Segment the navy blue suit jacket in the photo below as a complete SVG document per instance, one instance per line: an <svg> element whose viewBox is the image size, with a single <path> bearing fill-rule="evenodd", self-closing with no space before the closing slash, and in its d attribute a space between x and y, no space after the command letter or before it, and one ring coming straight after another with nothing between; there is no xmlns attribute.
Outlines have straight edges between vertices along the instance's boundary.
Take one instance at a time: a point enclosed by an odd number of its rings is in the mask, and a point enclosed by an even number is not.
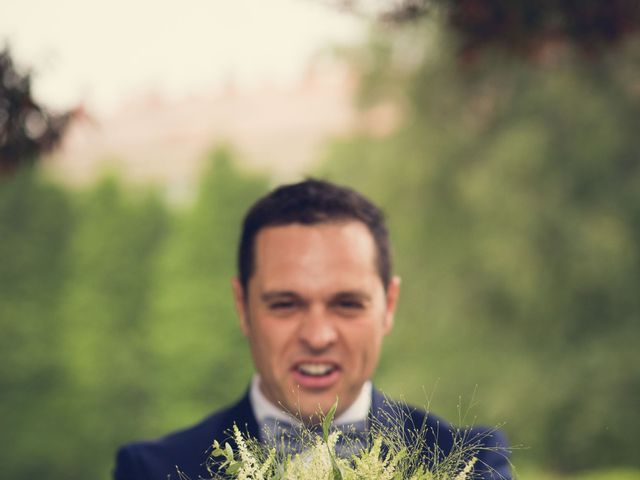
<svg viewBox="0 0 640 480"><path fill-rule="evenodd" d="M205 466L212 442L216 439L222 443L226 440L234 423L243 431L254 437L259 437L259 428L251 407L247 393L236 404L213 414L193 427L171 434L158 440L133 443L119 449L114 474L114 480L157 480L178 479L177 467L192 480L210 477ZM392 418L402 418L407 442L415 442L410 433L420 428L426 438L424 445L432 452L436 451L443 455L449 454L455 443L463 442L478 447L473 454L478 459L475 465L476 478L487 480L511 479L506 440L500 432L477 427L457 431L445 421L422 410L388 400L378 391L374 389L370 417L375 422L397 424Z"/></svg>

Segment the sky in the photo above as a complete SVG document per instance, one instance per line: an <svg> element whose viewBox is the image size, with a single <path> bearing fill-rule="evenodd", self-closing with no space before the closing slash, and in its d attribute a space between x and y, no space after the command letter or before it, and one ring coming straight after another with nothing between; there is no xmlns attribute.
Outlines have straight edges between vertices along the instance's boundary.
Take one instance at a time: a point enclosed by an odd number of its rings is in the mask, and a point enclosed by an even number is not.
<svg viewBox="0 0 640 480"><path fill-rule="evenodd" d="M33 91L37 99L52 108L63 109L80 104L98 113L110 113L137 93L150 91L171 98L179 98L234 82L241 86L258 85L267 81L277 84L291 84L299 78L313 54L334 44L354 43L363 37L365 26L360 18L339 11L315 0L0 0L0 46L8 43L18 64L34 71Z"/></svg>

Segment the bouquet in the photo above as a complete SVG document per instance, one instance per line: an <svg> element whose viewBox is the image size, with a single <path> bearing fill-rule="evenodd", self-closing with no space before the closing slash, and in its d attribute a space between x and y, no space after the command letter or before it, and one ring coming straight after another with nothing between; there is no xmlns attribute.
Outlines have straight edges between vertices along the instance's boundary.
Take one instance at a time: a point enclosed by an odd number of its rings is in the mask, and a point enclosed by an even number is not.
<svg viewBox="0 0 640 480"><path fill-rule="evenodd" d="M321 432L315 433L310 427L301 432L299 440L304 446L298 453L284 453L273 445L261 442L242 433L235 424L229 441L222 444L214 440L207 467L212 479L249 480L471 480L479 449L483 448L480 441L469 441L464 432L459 433L451 451L447 452L427 448L424 440L426 436L419 425L407 436L403 418L396 417L372 425L366 443L357 445L350 457L338 455L336 449L337 442L350 440L340 437L346 434L338 430L332 431L331 426L336 409L337 402L321 420ZM182 480L188 480L185 476L181 475Z"/></svg>

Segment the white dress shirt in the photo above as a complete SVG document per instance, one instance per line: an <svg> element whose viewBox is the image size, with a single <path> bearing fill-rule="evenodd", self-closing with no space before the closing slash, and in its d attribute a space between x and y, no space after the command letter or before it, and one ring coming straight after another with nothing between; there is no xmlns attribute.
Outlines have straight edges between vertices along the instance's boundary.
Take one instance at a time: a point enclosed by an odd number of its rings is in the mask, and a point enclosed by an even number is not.
<svg viewBox="0 0 640 480"><path fill-rule="evenodd" d="M260 388L260 376L256 373L252 379L250 388L249 397L253 412L258 424L262 425L267 417L271 417L292 424L301 424L300 420L286 412L282 406L277 406L265 397ZM372 396L372 385L371 381L366 381L355 401L340 415L334 419L334 425L350 424L366 420L371 406Z"/></svg>

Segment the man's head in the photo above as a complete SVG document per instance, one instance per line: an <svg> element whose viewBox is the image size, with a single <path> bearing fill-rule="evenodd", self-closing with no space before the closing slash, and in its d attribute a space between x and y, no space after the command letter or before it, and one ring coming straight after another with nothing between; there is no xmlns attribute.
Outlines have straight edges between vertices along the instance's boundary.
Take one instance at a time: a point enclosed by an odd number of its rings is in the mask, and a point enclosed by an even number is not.
<svg viewBox="0 0 640 480"><path fill-rule="evenodd" d="M255 365L261 377L261 390L271 401L306 419L321 410L325 412L339 398L338 414L356 399L364 382L371 377L377 364L383 337L391 330L400 281L392 276L388 236L381 211L363 196L352 190L317 180L309 180L297 184L280 187L257 202L249 211L244 222L238 258L239 279L234 279L234 292L242 329L249 340Z"/></svg>
<svg viewBox="0 0 640 480"><path fill-rule="evenodd" d="M387 228L385 227L383 212L369 200L354 190L324 181L310 179L299 183L279 187L255 203L248 212L244 220L238 253L238 277L242 286L246 290L255 265L255 239L259 231L268 227L292 224L313 225L351 221L361 222L368 228L376 247L376 267L386 290L391 279L392 265Z"/></svg>

